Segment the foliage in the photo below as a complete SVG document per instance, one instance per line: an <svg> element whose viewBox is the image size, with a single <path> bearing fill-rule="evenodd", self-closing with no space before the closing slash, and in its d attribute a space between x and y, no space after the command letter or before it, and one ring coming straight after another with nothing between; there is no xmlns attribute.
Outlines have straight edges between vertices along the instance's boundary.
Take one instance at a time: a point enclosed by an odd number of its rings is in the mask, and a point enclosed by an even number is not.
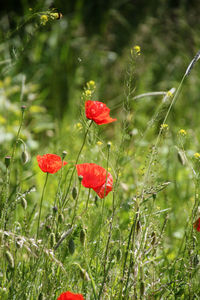
<svg viewBox="0 0 200 300"><path fill-rule="evenodd" d="M98 36L89 30L86 20L87 12L92 7L84 7L84 1L75 1L77 8L65 8L73 11L73 16L61 16L59 11L42 7L27 8L25 16L20 18L15 29L11 28L6 15L1 24L2 29L0 97L1 150L0 253L0 299L56 299L63 292L67 290L83 294L85 299L186 299L199 298L199 250L200 234L193 225L199 216L199 132L198 125L199 53L195 56L199 39L198 27L189 35L190 24L195 23L196 15L194 10L187 15L184 6L176 10L171 10L176 17L176 32L172 30L174 23L171 18L159 19L152 15L145 18L144 23L138 23L130 45L121 38L121 44L111 41L117 34L112 27L117 23L120 28L132 28L132 23L125 20L123 13L128 10L128 5L120 12L119 7L109 6L99 13L104 17L97 27ZM76 172L75 164L94 163L101 166L113 176L113 191L101 200L93 190L84 188ZM111 124L98 125L85 118L85 100L103 101L111 110L111 116L118 120ZM44 174L37 165L36 156L54 152L69 163L54 174ZM166 8L164 4L157 8L163 15ZM169 34L163 38L163 28L167 28ZM110 25L111 30L106 30L106 25ZM111 14L115 20L109 18Z"/></svg>

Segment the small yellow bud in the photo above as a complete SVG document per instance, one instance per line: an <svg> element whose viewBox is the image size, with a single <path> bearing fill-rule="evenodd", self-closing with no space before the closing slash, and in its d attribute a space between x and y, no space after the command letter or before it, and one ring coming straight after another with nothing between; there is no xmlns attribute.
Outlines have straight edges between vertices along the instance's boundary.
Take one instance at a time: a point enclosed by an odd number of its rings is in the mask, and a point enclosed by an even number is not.
<svg viewBox="0 0 200 300"><path fill-rule="evenodd" d="M83 127L81 123L77 123L76 125L77 129L82 129Z"/></svg>
<svg viewBox="0 0 200 300"><path fill-rule="evenodd" d="M168 124L161 124L161 128L160 126L161 130L168 130L169 127Z"/></svg>
<svg viewBox="0 0 200 300"><path fill-rule="evenodd" d="M41 15L40 20L42 25L46 25L46 24L48 21L48 16L46 15Z"/></svg>
<svg viewBox="0 0 200 300"><path fill-rule="evenodd" d="M131 50L131 55L134 55L135 54L139 56L140 54L141 56L141 49L139 45L135 45Z"/></svg>
<svg viewBox="0 0 200 300"><path fill-rule="evenodd" d="M98 141L97 144L99 146L101 146L103 143L100 141Z"/></svg>
<svg viewBox="0 0 200 300"><path fill-rule="evenodd" d="M89 89L85 91L86 98L87 97L91 97L92 94L91 89L90 91Z"/></svg>
<svg viewBox="0 0 200 300"><path fill-rule="evenodd" d="M167 92L167 97L171 97L172 99L173 95L171 91L170 91Z"/></svg>
<svg viewBox="0 0 200 300"><path fill-rule="evenodd" d="M182 136L186 136L187 134L186 130L182 129L180 129L178 133Z"/></svg>
<svg viewBox="0 0 200 300"><path fill-rule="evenodd" d="M200 153L195 153L194 156L194 158L199 160L200 158Z"/></svg>
<svg viewBox="0 0 200 300"><path fill-rule="evenodd" d="M94 90L96 88L95 81L91 80L88 82L87 81L87 85L86 83L88 89Z"/></svg>

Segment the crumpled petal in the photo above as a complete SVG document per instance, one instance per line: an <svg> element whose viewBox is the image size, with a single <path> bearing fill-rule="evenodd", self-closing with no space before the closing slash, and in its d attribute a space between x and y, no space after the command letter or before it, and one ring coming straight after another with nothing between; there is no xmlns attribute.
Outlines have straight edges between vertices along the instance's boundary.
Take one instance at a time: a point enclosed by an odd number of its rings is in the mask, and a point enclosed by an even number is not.
<svg viewBox="0 0 200 300"><path fill-rule="evenodd" d="M104 198L110 191L112 191L113 180L112 176L109 172L107 173L105 169L102 167L94 163L83 163L85 164L80 164L76 165L78 176L83 176L82 183L83 186L87 188L91 188L98 194L100 198ZM106 190L105 192L106 178L106 172L107 174L107 185Z"/></svg>
<svg viewBox="0 0 200 300"><path fill-rule="evenodd" d="M107 182L106 182L101 186L97 188L93 188L93 190L97 193L100 198L103 198L108 195L109 192L112 191L113 179L112 175L108 172L107 178Z"/></svg>

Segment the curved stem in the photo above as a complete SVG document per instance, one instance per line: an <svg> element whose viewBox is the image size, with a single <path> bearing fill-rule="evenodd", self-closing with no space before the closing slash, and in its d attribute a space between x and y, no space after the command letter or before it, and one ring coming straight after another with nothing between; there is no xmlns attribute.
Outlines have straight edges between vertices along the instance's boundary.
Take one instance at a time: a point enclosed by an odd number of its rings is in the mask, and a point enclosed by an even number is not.
<svg viewBox="0 0 200 300"><path fill-rule="evenodd" d="M39 215L38 220L37 231L36 240L37 242L39 232L39 228L40 222L41 212L43 200L44 196L45 188L47 184L48 176L49 173L46 173L46 177L45 182L44 184L41 198L40 203Z"/></svg>
<svg viewBox="0 0 200 300"><path fill-rule="evenodd" d="M85 134L82 145L77 156L74 167L73 168L70 179L67 191L63 199L63 202L62 207L64 207L65 206L67 202L66 203L67 196L68 196L72 181L74 173L76 168L76 164L77 164L82 151L85 144L87 135L91 126L93 122L92 119L91 121L85 133Z"/></svg>

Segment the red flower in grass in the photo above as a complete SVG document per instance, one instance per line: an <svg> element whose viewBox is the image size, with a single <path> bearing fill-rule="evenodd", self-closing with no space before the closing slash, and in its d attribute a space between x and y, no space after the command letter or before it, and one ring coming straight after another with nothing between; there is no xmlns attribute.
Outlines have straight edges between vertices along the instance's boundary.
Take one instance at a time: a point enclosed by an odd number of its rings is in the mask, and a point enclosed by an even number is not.
<svg viewBox="0 0 200 300"><path fill-rule="evenodd" d="M115 121L118 119L114 119L110 117L109 112L110 114L110 109L104 103L97 101L93 101L89 100L85 102L85 109L86 117L91 120L93 120L96 124L100 125L110 123Z"/></svg>
<svg viewBox="0 0 200 300"><path fill-rule="evenodd" d="M200 218L198 218L193 225L193 226L196 230L200 232Z"/></svg>
<svg viewBox="0 0 200 300"><path fill-rule="evenodd" d="M57 155L53 154L46 154L42 156L38 155L37 154L37 158L38 164L40 168L43 172L48 173L54 174L55 173L63 166L67 164L67 162L63 161L63 164L61 158L61 157Z"/></svg>
<svg viewBox="0 0 200 300"><path fill-rule="evenodd" d="M84 300L83 296L80 294L75 294L69 291L62 293L58 298L57 300Z"/></svg>
<svg viewBox="0 0 200 300"><path fill-rule="evenodd" d="M92 163L83 163L85 164L80 164L76 165L77 173L78 171L78 176L82 175L83 177L82 181L82 185L87 188L91 188L97 193L100 198L104 198L104 193L106 197L107 195L110 191L112 191L113 180L112 176L109 172L107 173L105 169L102 167L96 164ZM107 185L106 182L106 172L107 174Z"/></svg>

